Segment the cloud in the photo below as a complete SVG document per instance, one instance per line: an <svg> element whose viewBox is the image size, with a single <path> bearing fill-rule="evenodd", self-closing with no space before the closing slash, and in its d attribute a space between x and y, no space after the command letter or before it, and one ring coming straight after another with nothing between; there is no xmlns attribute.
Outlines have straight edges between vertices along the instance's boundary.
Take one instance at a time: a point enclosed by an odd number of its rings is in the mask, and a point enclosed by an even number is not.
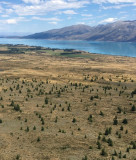
<svg viewBox="0 0 136 160"><path fill-rule="evenodd" d="M62 12L65 14L77 14L75 11L71 10L67 10Z"/></svg>
<svg viewBox="0 0 136 160"><path fill-rule="evenodd" d="M54 14L58 15L62 14L73 15L78 14L73 10L67 10L63 11L58 11Z"/></svg>
<svg viewBox="0 0 136 160"><path fill-rule="evenodd" d="M32 19L44 21L57 21L55 22L60 21L61 21L61 20L55 17L51 18L47 18L39 17L32 17Z"/></svg>
<svg viewBox="0 0 136 160"><path fill-rule="evenodd" d="M71 17L67 17L68 20L71 20L73 18Z"/></svg>
<svg viewBox="0 0 136 160"><path fill-rule="evenodd" d="M21 0L25 3L27 3L38 4L44 1L38 0Z"/></svg>
<svg viewBox="0 0 136 160"><path fill-rule="evenodd" d="M77 26L78 25L80 24L85 25L85 22L76 22Z"/></svg>
<svg viewBox="0 0 136 160"><path fill-rule="evenodd" d="M136 0L92 0L92 3L99 4L100 5L100 9L105 9L103 10L112 9L120 9L124 7L128 7L135 6L136 4ZM107 6L104 6L105 5Z"/></svg>
<svg viewBox="0 0 136 160"><path fill-rule="evenodd" d="M135 3L136 1L134 0L93 0L93 3L99 3L97 4L106 3L112 3L116 4L121 3Z"/></svg>
<svg viewBox="0 0 136 160"><path fill-rule="evenodd" d="M1 20L0 19L0 23L7 24L16 24L20 21L29 21L27 20L23 17L15 17L17 18L12 18Z"/></svg>
<svg viewBox="0 0 136 160"><path fill-rule="evenodd" d="M92 17L92 15L90 14L81 14L81 16L86 17Z"/></svg>
<svg viewBox="0 0 136 160"><path fill-rule="evenodd" d="M5 9L6 14L10 14L14 12L14 10L10 8L11 9Z"/></svg>
<svg viewBox="0 0 136 160"><path fill-rule="evenodd" d="M102 6L102 9L106 9L104 10L109 9L121 9L123 7L128 7L133 5L127 4L115 4L117 5L108 6L104 7L106 6Z"/></svg>
<svg viewBox="0 0 136 160"><path fill-rule="evenodd" d="M6 21L5 19L5 23L10 24L16 24L17 23L17 19L7 19Z"/></svg>
<svg viewBox="0 0 136 160"><path fill-rule="evenodd" d="M32 17L32 19L37 20L44 21L48 21L49 24L52 24L57 25L59 21L60 21L62 20L55 17L50 18L38 17Z"/></svg>
<svg viewBox="0 0 136 160"><path fill-rule="evenodd" d="M90 3L89 0L72 1L60 0L49 0L45 1L41 1L35 5L34 3L30 5L23 4L25 5L21 6L23 5L12 5L12 9L15 11L13 12L20 16L33 15L44 15L48 13L48 12L59 11L57 12L64 10L69 10L64 12L66 13L64 14L68 14L72 13L75 14L75 12L70 9L77 9L81 8ZM29 0L24 0L27 1ZM30 0L29 1L30 3Z"/></svg>
<svg viewBox="0 0 136 160"><path fill-rule="evenodd" d="M1 15L1 17L5 17L3 18L8 17L9 17L9 15Z"/></svg>
<svg viewBox="0 0 136 160"><path fill-rule="evenodd" d="M47 23L57 25L57 22L49 22Z"/></svg>
<svg viewBox="0 0 136 160"><path fill-rule="evenodd" d="M112 23L118 20L116 19L118 18L108 18L103 20L99 23Z"/></svg>
<svg viewBox="0 0 136 160"><path fill-rule="evenodd" d="M9 2L1 1L0 4L8 5L12 4Z"/></svg>
<svg viewBox="0 0 136 160"><path fill-rule="evenodd" d="M4 12L3 11L3 9L1 5L0 7L0 13Z"/></svg>

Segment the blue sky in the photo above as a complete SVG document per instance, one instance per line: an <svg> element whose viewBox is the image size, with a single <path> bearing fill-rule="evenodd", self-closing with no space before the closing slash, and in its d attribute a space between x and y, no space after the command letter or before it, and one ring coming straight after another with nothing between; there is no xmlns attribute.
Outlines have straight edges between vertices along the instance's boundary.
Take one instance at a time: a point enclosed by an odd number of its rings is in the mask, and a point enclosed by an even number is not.
<svg viewBox="0 0 136 160"><path fill-rule="evenodd" d="M112 23L112 22L120 20L136 20L136 0L0 0L0 33L12 33L17 32L26 33L32 33L44 31L51 29L64 27L67 26L79 24L83 24L93 26L100 24Z"/></svg>

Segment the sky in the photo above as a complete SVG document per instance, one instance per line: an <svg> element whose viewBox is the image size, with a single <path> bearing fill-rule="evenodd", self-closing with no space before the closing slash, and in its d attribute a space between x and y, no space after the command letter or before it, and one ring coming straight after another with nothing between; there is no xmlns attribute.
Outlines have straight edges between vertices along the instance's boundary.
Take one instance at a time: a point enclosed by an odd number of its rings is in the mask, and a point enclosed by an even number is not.
<svg viewBox="0 0 136 160"><path fill-rule="evenodd" d="M95 26L101 24L111 23L117 21L136 20L136 0L0 0L0 34L10 33L14 34L15 33L26 34L39 32L46 31L51 29L60 28L72 25L83 24L91 26Z"/></svg>

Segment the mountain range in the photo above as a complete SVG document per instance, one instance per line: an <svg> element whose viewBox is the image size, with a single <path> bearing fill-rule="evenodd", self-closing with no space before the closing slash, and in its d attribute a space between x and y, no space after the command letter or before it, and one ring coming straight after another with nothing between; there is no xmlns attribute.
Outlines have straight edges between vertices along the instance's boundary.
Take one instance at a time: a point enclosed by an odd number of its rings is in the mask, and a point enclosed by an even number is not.
<svg viewBox="0 0 136 160"><path fill-rule="evenodd" d="M79 40L98 41L110 41L129 42L136 42L136 20L132 21L118 21L116 22L103 25L100 25L92 27L91 26L83 25L82 24L70 26L59 29L55 29L43 32L37 33L30 35L22 37L22 38L35 39L42 39L61 40Z"/></svg>

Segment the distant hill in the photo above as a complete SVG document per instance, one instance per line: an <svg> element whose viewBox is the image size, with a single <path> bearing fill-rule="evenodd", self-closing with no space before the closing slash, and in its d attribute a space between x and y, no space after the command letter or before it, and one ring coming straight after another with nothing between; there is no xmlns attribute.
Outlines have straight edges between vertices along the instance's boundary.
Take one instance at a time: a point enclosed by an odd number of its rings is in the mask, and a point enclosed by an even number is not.
<svg viewBox="0 0 136 160"><path fill-rule="evenodd" d="M59 29L55 29L44 32L32 34L33 35L26 36L23 38L27 38L42 39L61 39L72 40L81 39L79 38L82 34L83 35L89 32L90 32L90 31L92 27L85 25L74 25L72 26L66 27Z"/></svg>
<svg viewBox="0 0 136 160"><path fill-rule="evenodd" d="M43 39L62 40L82 40L101 41L115 41L132 42L136 42L136 21L118 21L116 22L104 25L100 25L93 27L85 25L75 25L66 27L59 29L50 30L45 32L37 33L30 35L22 37L22 38L35 39Z"/></svg>

